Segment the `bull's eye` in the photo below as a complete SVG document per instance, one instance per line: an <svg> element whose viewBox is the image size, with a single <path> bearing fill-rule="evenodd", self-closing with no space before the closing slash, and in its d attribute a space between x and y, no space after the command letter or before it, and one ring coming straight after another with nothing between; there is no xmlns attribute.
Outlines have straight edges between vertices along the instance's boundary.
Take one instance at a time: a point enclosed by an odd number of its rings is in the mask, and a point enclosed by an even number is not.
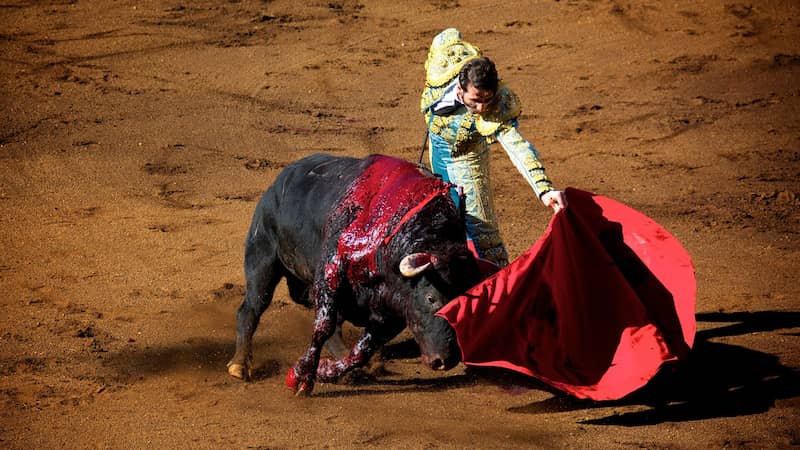
<svg viewBox="0 0 800 450"><path fill-rule="evenodd" d="M433 295L427 295L426 297L427 301L431 304L434 304L436 301Z"/></svg>

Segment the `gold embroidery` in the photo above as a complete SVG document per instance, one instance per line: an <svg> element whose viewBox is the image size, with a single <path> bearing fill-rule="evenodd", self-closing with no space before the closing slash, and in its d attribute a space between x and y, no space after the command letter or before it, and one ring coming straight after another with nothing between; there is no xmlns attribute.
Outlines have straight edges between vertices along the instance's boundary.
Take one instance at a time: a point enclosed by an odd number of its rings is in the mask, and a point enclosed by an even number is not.
<svg viewBox="0 0 800 450"><path fill-rule="evenodd" d="M462 40L460 32L453 27L445 30L435 37L429 50L425 64L426 74L426 83L432 87L440 87L450 82L457 74L465 62L480 57L481 51L477 46Z"/></svg>
<svg viewBox="0 0 800 450"><path fill-rule="evenodd" d="M424 112L428 110L428 108L439 100L445 91L445 87L435 88L427 87L423 92L420 103L420 110Z"/></svg>
<svg viewBox="0 0 800 450"><path fill-rule="evenodd" d="M473 136L473 128L476 118L475 114L468 112L463 115L456 133L456 137L452 154L455 157L464 153L469 146L467 144L476 136Z"/></svg>
<svg viewBox="0 0 800 450"><path fill-rule="evenodd" d="M501 82L498 91L498 98L495 104L478 118L476 125L477 131L484 136L490 136L495 134L500 131L502 126L507 126L508 122L517 118L521 111L521 104L516 94L503 83Z"/></svg>

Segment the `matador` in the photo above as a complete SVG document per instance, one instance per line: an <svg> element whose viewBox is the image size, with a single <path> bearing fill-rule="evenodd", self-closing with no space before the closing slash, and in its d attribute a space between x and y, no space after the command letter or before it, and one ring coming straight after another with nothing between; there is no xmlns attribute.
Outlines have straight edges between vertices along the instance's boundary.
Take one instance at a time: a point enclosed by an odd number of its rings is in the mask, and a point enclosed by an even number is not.
<svg viewBox="0 0 800 450"><path fill-rule="evenodd" d="M499 142L542 203L553 208L555 212L567 206L567 199L563 192L555 189L548 177L536 149L518 132L518 120L521 109L519 98L498 76L493 62L482 55L478 47L463 40L460 32L454 27L443 31L434 38L425 63L426 83L421 99L421 110L424 115L428 132L429 163L433 172L449 182L463 189L465 202L467 237L472 243L479 257L490 261L501 267L508 265L508 254L499 232L490 182L489 151L491 143ZM451 192L456 205L460 205L460 199L454 188Z"/></svg>

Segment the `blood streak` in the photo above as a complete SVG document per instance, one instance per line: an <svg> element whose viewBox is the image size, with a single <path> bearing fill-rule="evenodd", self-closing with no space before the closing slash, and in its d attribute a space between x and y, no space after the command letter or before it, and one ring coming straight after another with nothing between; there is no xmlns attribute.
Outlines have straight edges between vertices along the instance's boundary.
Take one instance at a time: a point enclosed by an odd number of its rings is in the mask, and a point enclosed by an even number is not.
<svg viewBox="0 0 800 450"><path fill-rule="evenodd" d="M338 263L328 263L325 268L325 278L328 284L328 289L334 292L338 284Z"/></svg>
<svg viewBox="0 0 800 450"><path fill-rule="evenodd" d="M374 155L370 158L374 161L349 187L334 214L336 217L347 211L355 211L355 217L342 233L338 243L338 254L348 261L347 276L352 281L365 281L377 272L375 253L405 221L411 218L415 212L438 195L449 195L450 185L438 179L422 174L415 165L404 160L383 156Z"/></svg>
<svg viewBox="0 0 800 450"><path fill-rule="evenodd" d="M287 389L294 391L297 389L298 383L297 375L294 368L295 367L291 367L287 374L286 381L286 385Z"/></svg>

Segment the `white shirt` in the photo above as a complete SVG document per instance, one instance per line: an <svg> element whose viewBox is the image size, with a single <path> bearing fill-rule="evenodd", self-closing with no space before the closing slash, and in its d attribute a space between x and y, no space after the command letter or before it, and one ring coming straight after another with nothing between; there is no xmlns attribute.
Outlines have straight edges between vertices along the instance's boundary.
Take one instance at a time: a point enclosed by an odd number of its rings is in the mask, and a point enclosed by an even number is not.
<svg viewBox="0 0 800 450"><path fill-rule="evenodd" d="M458 78L455 78L447 87L443 95L435 105L433 109L434 112L441 110L445 108L453 106L457 104L463 104L458 96L457 89Z"/></svg>

